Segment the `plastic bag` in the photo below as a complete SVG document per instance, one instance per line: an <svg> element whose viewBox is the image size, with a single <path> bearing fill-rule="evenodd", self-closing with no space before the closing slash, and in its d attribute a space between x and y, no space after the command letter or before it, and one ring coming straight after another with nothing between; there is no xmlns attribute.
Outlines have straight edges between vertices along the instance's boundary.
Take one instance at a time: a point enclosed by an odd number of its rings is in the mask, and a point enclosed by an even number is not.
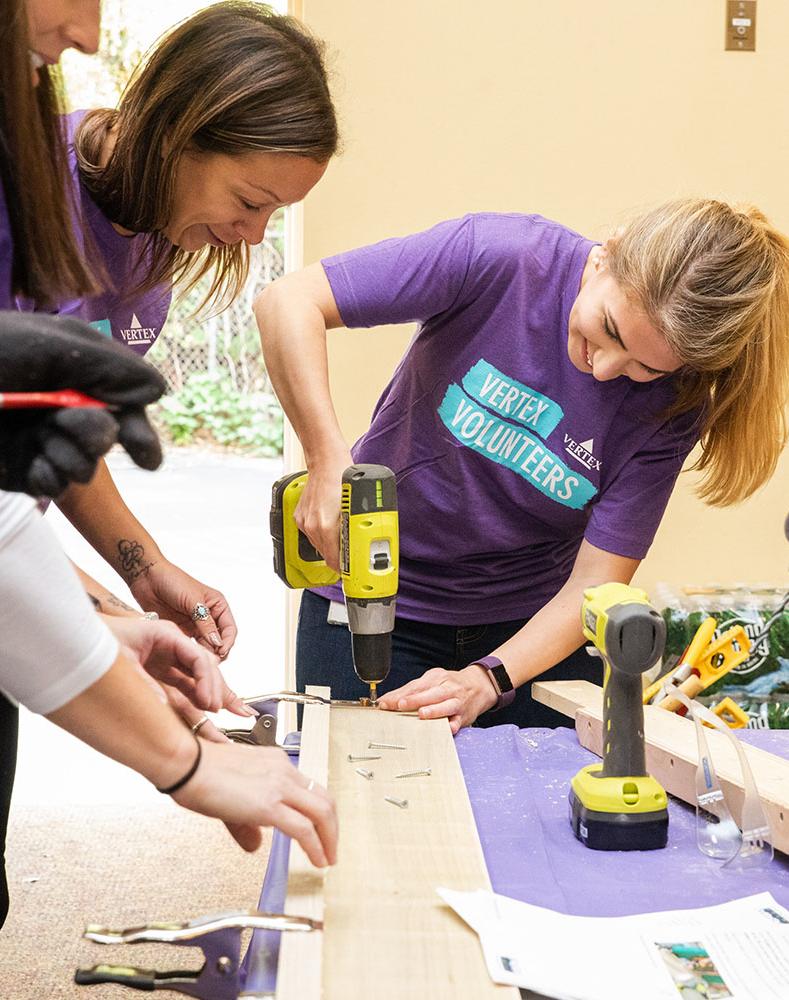
<svg viewBox="0 0 789 1000"><path fill-rule="evenodd" d="M678 589L661 583L656 593L667 628L664 669L678 659L705 618L712 615L718 622L715 638L734 625L742 625L750 638L754 639L770 624L766 635L754 645L748 659L704 692L705 699L728 695L742 703L750 697L759 700L780 700L776 696L789 696L789 610L776 613L786 594L784 589L766 586L724 585L688 586Z"/></svg>

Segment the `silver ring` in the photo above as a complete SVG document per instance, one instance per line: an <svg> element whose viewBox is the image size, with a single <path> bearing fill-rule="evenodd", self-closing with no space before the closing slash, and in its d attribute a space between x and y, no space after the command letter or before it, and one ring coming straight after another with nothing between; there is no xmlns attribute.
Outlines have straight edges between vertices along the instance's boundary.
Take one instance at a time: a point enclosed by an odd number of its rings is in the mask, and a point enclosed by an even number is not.
<svg viewBox="0 0 789 1000"><path fill-rule="evenodd" d="M315 785L315 782L313 778L309 783L307 787L307 791L310 792L312 791Z"/></svg>
<svg viewBox="0 0 789 1000"><path fill-rule="evenodd" d="M160 617L158 613L154 611L148 611L150 612L145 612L142 616L144 620L154 621L158 621Z"/></svg>
<svg viewBox="0 0 789 1000"><path fill-rule="evenodd" d="M191 730L192 734L197 735L197 734L203 725L210 721L208 716L203 716L198 722L191 726Z"/></svg>
<svg viewBox="0 0 789 1000"><path fill-rule="evenodd" d="M195 604L195 606L191 614L192 621L196 622L209 620L211 616L209 609L202 603Z"/></svg>

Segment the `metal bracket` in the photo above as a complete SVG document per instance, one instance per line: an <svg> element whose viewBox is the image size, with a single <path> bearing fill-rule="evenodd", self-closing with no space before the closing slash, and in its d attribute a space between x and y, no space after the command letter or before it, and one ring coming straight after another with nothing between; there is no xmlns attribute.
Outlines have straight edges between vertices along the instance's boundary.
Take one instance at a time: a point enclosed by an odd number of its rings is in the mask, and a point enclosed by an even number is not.
<svg viewBox="0 0 789 1000"><path fill-rule="evenodd" d="M252 729L226 729L222 730L228 738L236 742L267 747L277 746L276 741L276 729L277 719L276 715L267 712L258 716Z"/></svg>
<svg viewBox="0 0 789 1000"><path fill-rule="evenodd" d="M266 747L278 747L292 754L298 754L298 745L281 745L276 743L277 707L280 702L294 700L309 697L295 692L286 691L260 695L243 699L245 704L255 709L259 714L251 729L242 728L222 729L226 736L234 742Z"/></svg>

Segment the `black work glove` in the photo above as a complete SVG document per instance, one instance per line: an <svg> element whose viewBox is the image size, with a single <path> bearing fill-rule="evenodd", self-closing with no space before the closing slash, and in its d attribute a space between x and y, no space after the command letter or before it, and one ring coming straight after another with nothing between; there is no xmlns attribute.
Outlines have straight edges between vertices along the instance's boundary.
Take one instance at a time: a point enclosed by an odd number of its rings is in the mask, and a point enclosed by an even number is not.
<svg viewBox="0 0 789 1000"><path fill-rule="evenodd" d="M138 355L76 319L39 313L0 312L0 392L77 390L111 405L111 410L92 408L30 409L24 410L0 409L0 489L52 497L60 495L71 482L89 482L98 461L117 439L137 465L150 470L157 468L163 459L160 443L145 414L144 407L160 398L166 387L163 377Z"/></svg>

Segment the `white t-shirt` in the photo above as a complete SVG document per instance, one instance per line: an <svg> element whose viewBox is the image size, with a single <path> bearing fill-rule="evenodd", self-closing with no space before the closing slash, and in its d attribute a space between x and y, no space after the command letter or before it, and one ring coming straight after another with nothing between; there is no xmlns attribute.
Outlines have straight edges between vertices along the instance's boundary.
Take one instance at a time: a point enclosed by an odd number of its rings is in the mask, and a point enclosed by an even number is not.
<svg viewBox="0 0 789 1000"><path fill-rule="evenodd" d="M23 495L0 492L0 689L13 700L40 714L49 714L82 693L108 670L118 655L118 642L98 616L52 531L44 522L33 500Z"/></svg>

